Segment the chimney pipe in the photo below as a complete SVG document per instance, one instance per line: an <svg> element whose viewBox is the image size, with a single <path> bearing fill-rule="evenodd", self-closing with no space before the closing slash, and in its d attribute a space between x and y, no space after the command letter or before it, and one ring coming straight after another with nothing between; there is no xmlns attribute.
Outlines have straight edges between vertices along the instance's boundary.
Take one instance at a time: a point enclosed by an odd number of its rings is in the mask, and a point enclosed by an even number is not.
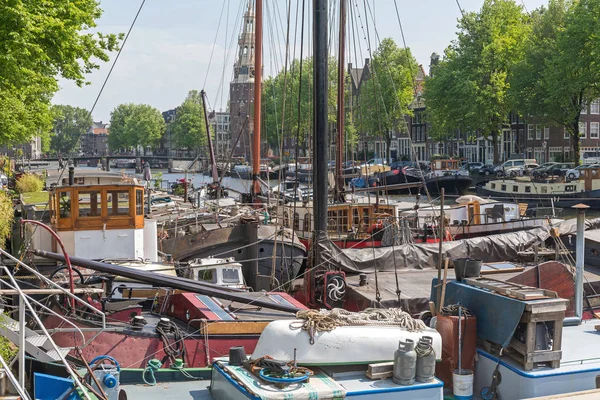
<svg viewBox="0 0 600 400"><path fill-rule="evenodd" d="M73 186L74 184L74 167L75 166L71 165L69 166L68 181L69 186Z"/></svg>
<svg viewBox="0 0 600 400"><path fill-rule="evenodd" d="M563 325L568 326L580 325L582 321L583 309L583 280L584 270L585 226L585 210L589 208L589 206L582 204L578 204L572 207L572 208L577 210L577 224L576 247L576 262L575 285L575 317L564 318Z"/></svg>

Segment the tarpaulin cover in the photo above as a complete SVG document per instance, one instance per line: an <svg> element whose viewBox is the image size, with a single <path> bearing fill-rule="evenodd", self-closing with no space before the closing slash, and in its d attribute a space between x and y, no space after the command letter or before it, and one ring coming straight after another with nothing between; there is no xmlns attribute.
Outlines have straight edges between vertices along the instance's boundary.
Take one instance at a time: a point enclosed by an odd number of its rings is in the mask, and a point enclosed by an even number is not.
<svg viewBox="0 0 600 400"><path fill-rule="evenodd" d="M477 318L477 336L482 339L507 347L511 340L518 325L525 308L525 302L466 284L453 281L447 282L444 305L455 304L459 303L470 310ZM437 279L433 279L432 283L431 300L435 301L437 296L436 291Z"/></svg>
<svg viewBox="0 0 600 400"><path fill-rule="evenodd" d="M349 273L372 273L376 267L378 271L385 270L394 270L394 268L413 268L418 269L437 268L439 253L439 243L423 244L409 244L379 248L351 249L339 249L332 242L322 241L319 245L326 250L331 258L336 261L343 270ZM486 263L511 260L517 257L519 251L526 250L549 239L551 234L544 228L536 228L527 230L503 234L485 236L474 238L444 242L442 246L443 257L451 259L469 257L481 260ZM556 224L555 228L557 228L560 235L570 235L576 233L576 220L567 220ZM600 227L600 219L586 220L586 229L592 229Z"/></svg>

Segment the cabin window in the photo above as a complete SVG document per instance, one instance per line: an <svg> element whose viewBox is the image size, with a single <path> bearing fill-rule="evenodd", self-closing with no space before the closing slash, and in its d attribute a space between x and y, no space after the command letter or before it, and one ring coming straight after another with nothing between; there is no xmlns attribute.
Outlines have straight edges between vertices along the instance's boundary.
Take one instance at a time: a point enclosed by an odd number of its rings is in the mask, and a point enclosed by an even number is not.
<svg viewBox="0 0 600 400"><path fill-rule="evenodd" d="M356 226L358 226L360 223L359 211L358 208L354 208L352 209L353 217L353 224Z"/></svg>
<svg viewBox="0 0 600 400"><path fill-rule="evenodd" d="M518 192L518 186L517 185L513 185L513 192Z"/></svg>
<svg viewBox="0 0 600 400"><path fill-rule="evenodd" d="M71 216L71 195L70 191L63 191L59 192L59 202L60 218L70 218Z"/></svg>
<svg viewBox="0 0 600 400"><path fill-rule="evenodd" d="M100 191L90 191L88 192L79 192L78 199L79 217L96 217L101 216L100 197Z"/></svg>
<svg viewBox="0 0 600 400"><path fill-rule="evenodd" d="M198 279L204 281L212 283L216 283L216 277L215 268L210 268L212 269L208 269L200 270L198 274Z"/></svg>
<svg viewBox="0 0 600 400"><path fill-rule="evenodd" d="M136 190L136 215L143 215L143 205L144 207L143 200L143 191L141 190Z"/></svg>
<svg viewBox="0 0 600 400"><path fill-rule="evenodd" d="M529 186L525 186L525 191L526 193L530 193L531 191L531 187Z"/></svg>
<svg viewBox="0 0 600 400"><path fill-rule="evenodd" d="M296 211L294 214L293 225L293 229L295 230L299 230L299 215Z"/></svg>
<svg viewBox="0 0 600 400"><path fill-rule="evenodd" d="M547 194L547 187L543 186L542 188L541 186L541 193L546 194Z"/></svg>
<svg viewBox="0 0 600 400"><path fill-rule="evenodd" d="M496 188L496 184L494 183L491 184L491 189L495 189Z"/></svg>
<svg viewBox="0 0 600 400"><path fill-rule="evenodd" d="M229 268L225 268L223 269L222 270L222 275L223 283L234 284L240 283L238 271L237 269Z"/></svg>
<svg viewBox="0 0 600 400"><path fill-rule="evenodd" d="M311 222L312 216L310 213L306 213L304 216L303 230L306 232L310 231L311 229Z"/></svg>
<svg viewBox="0 0 600 400"><path fill-rule="evenodd" d="M504 184L502 185L501 186L501 191L506 191L507 186Z"/></svg>
<svg viewBox="0 0 600 400"><path fill-rule="evenodd" d="M107 202L108 214L109 216L122 215L129 215L129 192L126 190L112 190L107 192Z"/></svg>
<svg viewBox="0 0 600 400"><path fill-rule="evenodd" d="M328 230L337 232L338 230L338 211L336 210L329 210L328 213Z"/></svg>

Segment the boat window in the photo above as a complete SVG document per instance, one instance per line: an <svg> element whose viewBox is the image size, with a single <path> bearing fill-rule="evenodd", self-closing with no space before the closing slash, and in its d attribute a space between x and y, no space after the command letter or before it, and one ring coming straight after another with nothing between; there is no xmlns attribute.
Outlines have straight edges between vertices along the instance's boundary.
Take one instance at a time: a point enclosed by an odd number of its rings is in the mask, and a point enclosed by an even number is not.
<svg viewBox="0 0 600 400"><path fill-rule="evenodd" d="M360 222L359 213L358 207L357 209L355 206L352 210L353 216L353 224L356 226L358 226Z"/></svg>
<svg viewBox="0 0 600 400"><path fill-rule="evenodd" d="M299 215L296 211L294 214L293 225L293 229L295 230L299 230Z"/></svg>
<svg viewBox="0 0 600 400"><path fill-rule="evenodd" d="M100 191L88 191L86 192L79 192L78 199L79 217L97 217L101 215L100 198Z"/></svg>
<svg viewBox="0 0 600 400"><path fill-rule="evenodd" d="M491 184L491 189L495 189L496 188L496 184L494 183Z"/></svg>
<svg viewBox="0 0 600 400"><path fill-rule="evenodd" d="M240 283L239 274L237 269L229 268L223 268L222 271L222 278L224 283Z"/></svg>
<svg viewBox="0 0 600 400"><path fill-rule="evenodd" d="M112 190L107 192L107 202L108 214L109 216L120 215L129 215L129 192L126 190Z"/></svg>
<svg viewBox="0 0 600 400"><path fill-rule="evenodd" d="M71 193L68 191L63 191L59 192L59 200L60 218L70 218L71 216Z"/></svg>
<svg viewBox="0 0 600 400"><path fill-rule="evenodd" d="M307 232L311 230L311 222L312 216L310 213L306 213L304 216L303 229L303 231Z"/></svg>
<svg viewBox="0 0 600 400"><path fill-rule="evenodd" d="M541 186L541 193L542 193L546 194L547 192L547 187L543 186L542 188Z"/></svg>
<svg viewBox="0 0 600 400"><path fill-rule="evenodd" d="M338 230L338 211L336 210L329 210L328 213L328 230L337 232Z"/></svg>
<svg viewBox="0 0 600 400"><path fill-rule="evenodd" d="M506 191L506 187L508 187L504 184L502 185L501 186L501 191Z"/></svg>
<svg viewBox="0 0 600 400"><path fill-rule="evenodd" d="M526 193L530 193L531 191L531 187L529 186L525 186L525 191Z"/></svg>
<svg viewBox="0 0 600 400"><path fill-rule="evenodd" d="M518 192L518 186L517 185L513 185L513 192Z"/></svg>
<svg viewBox="0 0 600 400"><path fill-rule="evenodd" d="M201 280L213 283L216 283L216 279L215 268L210 268L212 269L208 269L200 270L198 274L198 279Z"/></svg>
<svg viewBox="0 0 600 400"><path fill-rule="evenodd" d="M144 204L143 201L143 191L141 190L136 190L136 215L143 215L143 208Z"/></svg>

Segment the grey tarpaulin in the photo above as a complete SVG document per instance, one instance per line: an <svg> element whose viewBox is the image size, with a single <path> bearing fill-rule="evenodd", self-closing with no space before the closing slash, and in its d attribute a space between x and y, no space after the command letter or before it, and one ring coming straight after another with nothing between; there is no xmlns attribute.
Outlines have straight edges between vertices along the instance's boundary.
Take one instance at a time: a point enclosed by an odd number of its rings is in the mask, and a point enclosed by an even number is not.
<svg viewBox="0 0 600 400"><path fill-rule="evenodd" d="M439 251L439 244L435 243L427 244L408 244L390 247L357 249L338 249L331 241L319 243L321 247L325 248L331 258L335 259L343 270L349 273L373 273L375 266L378 271L394 269L395 263L397 268L412 268L416 269L437 268ZM544 228L535 228L530 230L445 242L443 243L442 250L444 257L449 259L465 257L480 259L486 262L497 262L511 260L517 257L517 251L526 250L537 244L544 242L550 238L548 230ZM555 225L561 235L576 234L576 220L566 220ZM600 227L600 219L586 220L586 229L592 229Z"/></svg>

